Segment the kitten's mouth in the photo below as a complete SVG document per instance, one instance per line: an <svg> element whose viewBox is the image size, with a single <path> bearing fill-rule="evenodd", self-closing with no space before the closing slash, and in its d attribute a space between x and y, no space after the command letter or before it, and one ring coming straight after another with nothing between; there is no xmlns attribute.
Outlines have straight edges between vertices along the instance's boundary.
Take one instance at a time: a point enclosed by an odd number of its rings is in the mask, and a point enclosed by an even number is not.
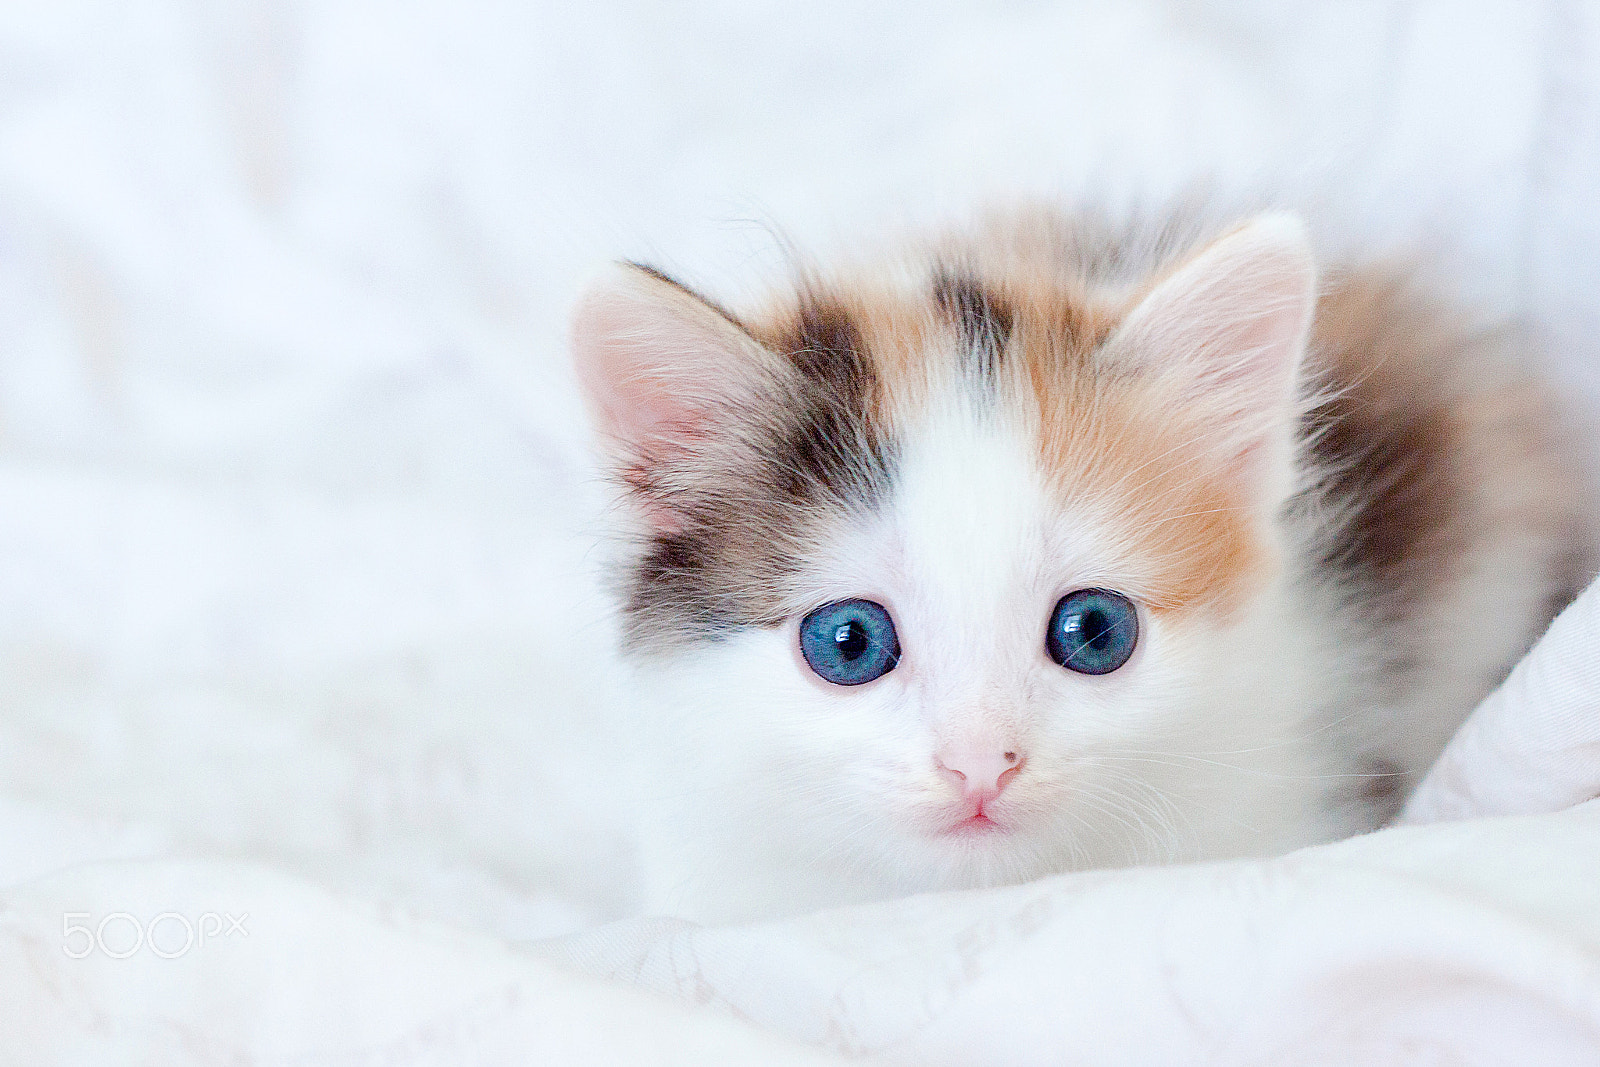
<svg viewBox="0 0 1600 1067"><path fill-rule="evenodd" d="M948 828L944 833L954 836L960 836L981 835L993 833L1004 832L1007 828L980 811L956 823Z"/></svg>

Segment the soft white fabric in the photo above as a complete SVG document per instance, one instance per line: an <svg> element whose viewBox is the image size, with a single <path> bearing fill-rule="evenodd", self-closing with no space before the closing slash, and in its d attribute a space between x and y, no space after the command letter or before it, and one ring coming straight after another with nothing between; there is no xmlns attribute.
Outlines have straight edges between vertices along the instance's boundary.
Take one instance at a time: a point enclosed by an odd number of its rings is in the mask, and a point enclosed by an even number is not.
<svg viewBox="0 0 1600 1067"><path fill-rule="evenodd" d="M520 1063L817 1063L824 1057L718 1014L690 1011L518 955L497 941L452 928L434 927L380 906L337 896L262 868L218 862L188 864L147 862L85 866L0 893L0 1062L20 1064L147 1063L151 1064L290 1063L298 1065ZM138 922L151 933L141 945Z"/></svg>
<svg viewBox="0 0 1600 1067"><path fill-rule="evenodd" d="M1589 1064L1600 1062L1600 914L1595 907L1600 805L1590 804L1559 815L1391 831L1269 862L1060 876L1005 890L933 896L750 928L703 928L624 923L570 939L560 954L592 973L674 995L687 1003L713 1003L764 1027L847 1053L909 1064L1350 1063Z"/></svg>
<svg viewBox="0 0 1600 1067"><path fill-rule="evenodd" d="M1202 175L1326 204L1325 244L1431 248L1442 276L1488 319L1517 318L1551 341L1552 372L1592 402L1600 387L1600 8L1567 0L1282 4L1268 0L1048 4L594 3L13 0L0 9L0 1063L358 1063L777 1060L785 1035L911 1062L1303 1060L1413 1056L1595 1061L1595 876L1595 783L1594 592L1467 730L1407 812L1420 825L1270 863L1088 875L973 896L915 901L742 930L603 924L629 908L628 836L611 813L612 638L593 572L594 478L561 334L565 307L592 264L620 255L657 259L735 301L779 260L763 220L822 253L883 227L953 214L986 197L1096 193L1115 201L1157 196ZM250 938L219 936L178 956L69 957L67 925L105 922L107 938L244 911ZM663 1006L621 985L659 989L702 1006ZM777 1036L726 1021L728 1005ZM550 955L611 983L556 969Z"/></svg>
<svg viewBox="0 0 1600 1067"><path fill-rule="evenodd" d="M1600 643L1600 596L1591 594L1576 601L1553 622L1544 640L1517 666L1499 690L1486 699L1457 734L1409 800L1400 821L1418 823L1496 815L1553 812L1600 797Z"/></svg>

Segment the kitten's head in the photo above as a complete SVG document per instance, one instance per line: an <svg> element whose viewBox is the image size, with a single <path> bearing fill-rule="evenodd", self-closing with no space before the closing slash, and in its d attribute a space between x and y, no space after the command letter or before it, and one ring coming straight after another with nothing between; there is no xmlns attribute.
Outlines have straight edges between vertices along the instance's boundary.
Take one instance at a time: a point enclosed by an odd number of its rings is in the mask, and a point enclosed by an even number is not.
<svg viewBox="0 0 1600 1067"><path fill-rule="evenodd" d="M1188 795L1196 752L1216 751L1218 714L1247 723L1254 710L1226 705L1237 663L1256 661L1260 602L1282 567L1276 516L1294 486L1297 381L1314 302L1314 268L1298 221L1266 215L1122 284L1097 283L1079 271L981 244L851 279L809 283L759 316L737 317L648 267L621 268L580 302L573 330L576 364L620 480L631 547L622 574L626 641L680 790L661 799L701 813L677 816L687 836L703 831L890 891L1013 880L1055 869L1181 853Z"/></svg>

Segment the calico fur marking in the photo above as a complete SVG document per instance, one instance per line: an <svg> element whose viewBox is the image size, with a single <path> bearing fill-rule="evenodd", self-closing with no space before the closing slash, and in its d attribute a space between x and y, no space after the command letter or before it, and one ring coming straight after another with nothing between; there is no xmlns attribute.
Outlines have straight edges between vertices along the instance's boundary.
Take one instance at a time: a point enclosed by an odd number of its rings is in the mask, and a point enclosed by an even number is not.
<svg viewBox="0 0 1600 1067"><path fill-rule="evenodd" d="M935 305L956 325L965 346L973 353L980 376L987 381L992 381L1012 336L1014 311L1008 303L970 274L943 267L935 272L932 290Z"/></svg>
<svg viewBox="0 0 1600 1067"><path fill-rule="evenodd" d="M810 292L779 327L755 332L734 316L654 268L633 265L644 278L696 299L700 316L718 316L773 357L769 364L752 366L735 351L719 352L719 374L743 387L711 407L704 425L686 427L672 446L636 452L622 475L631 492L672 510L673 523L653 528L626 585L627 640L632 648L663 647L719 639L740 628L778 626L792 610L784 597L788 578L814 549L822 527L835 513L869 510L879 505L892 480L894 445L875 413L880 386L856 320L841 302Z"/></svg>
<svg viewBox="0 0 1600 1067"><path fill-rule="evenodd" d="M1328 472L1327 492L1347 505L1347 516L1325 548L1323 564L1348 574L1374 594L1392 589L1393 599L1406 600L1426 592L1425 586L1444 576L1441 571L1449 566L1449 545L1443 542L1456 521L1462 492L1452 453L1453 435L1442 412L1423 409L1380 418L1365 397L1354 389L1325 401L1312 413L1311 450Z"/></svg>
<svg viewBox="0 0 1600 1067"><path fill-rule="evenodd" d="M891 482L893 453L880 420L874 416L881 388L876 366L865 346L861 329L845 305L822 294L806 293L787 327L767 342L800 372L790 411L778 412L764 451L768 473L767 483L792 502L815 507L826 504L849 509L871 509L880 503Z"/></svg>

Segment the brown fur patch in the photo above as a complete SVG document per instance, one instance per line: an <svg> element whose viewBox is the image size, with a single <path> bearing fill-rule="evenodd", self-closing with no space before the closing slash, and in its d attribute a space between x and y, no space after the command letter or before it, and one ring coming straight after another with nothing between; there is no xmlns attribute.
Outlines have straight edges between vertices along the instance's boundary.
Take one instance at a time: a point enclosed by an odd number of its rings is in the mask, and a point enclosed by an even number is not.
<svg viewBox="0 0 1600 1067"><path fill-rule="evenodd" d="M1370 813L1365 817L1370 825L1386 825L1398 815L1412 784L1404 770L1398 764L1378 756L1370 760L1363 771L1355 772L1361 775L1357 799Z"/></svg>
<svg viewBox="0 0 1600 1067"><path fill-rule="evenodd" d="M1373 271L1344 278L1321 301L1313 337L1313 353L1335 395L1308 414L1307 431L1313 457L1328 474L1323 490L1339 518L1324 537L1322 563L1345 574L1363 600L1390 621L1405 618L1417 602L1459 578L1474 546L1513 531L1566 544L1548 564L1549 597L1558 598L1593 574L1593 547L1583 521L1591 495L1566 456L1572 451L1548 394L1520 371L1503 350L1506 338L1464 335L1451 314L1419 299L1389 272Z"/></svg>
<svg viewBox="0 0 1600 1067"><path fill-rule="evenodd" d="M941 327L930 303L888 290L858 285L849 294L838 298L857 328L862 350L870 363L877 387L872 396L861 398L870 408L870 418L881 427L895 427L926 403L940 376L942 355L955 350L955 337Z"/></svg>
<svg viewBox="0 0 1600 1067"><path fill-rule="evenodd" d="M1346 573L1391 614L1447 577L1467 536L1468 479L1458 467L1464 442L1451 395L1442 381L1427 381L1427 346L1457 339L1441 337L1435 323L1416 320L1416 312L1396 302L1397 292L1371 277L1335 286L1320 302L1313 335L1314 359L1333 395L1307 414L1306 429L1313 459L1326 470L1325 492L1341 517L1324 542L1322 564Z"/></svg>
<svg viewBox="0 0 1600 1067"><path fill-rule="evenodd" d="M977 360L977 370L985 379L992 379L1013 332L1014 312L1009 303L968 273L941 267L935 273L932 289L934 303L955 325L964 344Z"/></svg>

